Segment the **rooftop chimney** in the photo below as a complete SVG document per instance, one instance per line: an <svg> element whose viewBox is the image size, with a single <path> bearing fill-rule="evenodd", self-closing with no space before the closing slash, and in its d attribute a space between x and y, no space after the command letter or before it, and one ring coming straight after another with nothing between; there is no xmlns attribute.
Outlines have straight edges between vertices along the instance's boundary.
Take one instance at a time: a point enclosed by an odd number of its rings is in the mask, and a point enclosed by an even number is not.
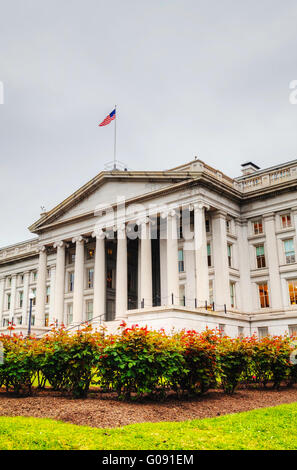
<svg viewBox="0 0 297 470"><path fill-rule="evenodd" d="M243 176L246 176L251 174L255 172L261 168L252 162L246 162L241 165L242 169L242 172Z"/></svg>

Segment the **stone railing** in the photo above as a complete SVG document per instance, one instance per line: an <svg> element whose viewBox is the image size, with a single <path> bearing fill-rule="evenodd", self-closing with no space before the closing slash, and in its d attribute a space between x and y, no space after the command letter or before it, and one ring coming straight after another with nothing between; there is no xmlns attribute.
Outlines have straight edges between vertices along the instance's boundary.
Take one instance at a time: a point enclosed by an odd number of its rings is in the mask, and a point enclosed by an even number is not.
<svg viewBox="0 0 297 470"><path fill-rule="evenodd" d="M290 180L297 179L297 166L292 167L280 169L261 175L254 176L239 182L242 192L248 192L253 191L258 189L283 183Z"/></svg>
<svg viewBox="0 0 297 470"><path fill-rule="evenodd" d="M199 160L191 164L188 170L190 172L196 173L197 171L205 173L227 185L237 190L245 193L257 190L268 186L272 186L296 179L297 181L297 162L295 161L290 165L284 166L283 168L279 168L266 173L253 175L253 174L242 179L233 179L225 175L221 172L211 167Z"/></svg>

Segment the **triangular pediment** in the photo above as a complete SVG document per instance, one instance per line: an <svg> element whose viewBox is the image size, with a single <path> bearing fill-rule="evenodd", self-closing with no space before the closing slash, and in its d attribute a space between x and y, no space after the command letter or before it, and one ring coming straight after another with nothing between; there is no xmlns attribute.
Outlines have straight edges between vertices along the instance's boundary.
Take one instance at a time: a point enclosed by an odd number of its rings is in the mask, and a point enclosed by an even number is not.
<svg viewBox="0 0 297 470"><path fill-rule="evenodd" d="M173 176L171 172L134 172L118 171L116 172L102 172L95 178L81 188L60 204L50 211L46 213L35 223L29 229L34 233L40 233L51 224L70 220L93 213L100 207L116 204L119 197L128 200L163 189L181 181L188 179L188 175L176 172Z"/></svg>

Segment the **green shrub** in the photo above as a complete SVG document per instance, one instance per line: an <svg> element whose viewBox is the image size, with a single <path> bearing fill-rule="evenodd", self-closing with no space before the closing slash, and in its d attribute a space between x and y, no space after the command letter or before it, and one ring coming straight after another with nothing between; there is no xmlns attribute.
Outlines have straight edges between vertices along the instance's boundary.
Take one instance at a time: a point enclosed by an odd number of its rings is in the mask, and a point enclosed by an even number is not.
<svg viewBox="0 0 297 470"><path fill-rule="evenodd" d="M33 341L35 340L19 338L15 336L8 336L2 335L1 340L4 352L4 363L0 365L0 385L5 387L7 392L13 391L14 394L18 395L21 393L32 394L32 386L36 375L37 365L35 358Z"/></svg>
<svg viewBox="0 0 297 470"><path fill-rule="evenodd" d="M79 398L87 395L92 379L95 374L95 366L98 362L103 346L103 338L101 334L91 332L91 327L86 327L80 331L77 331L71 335L63 329L55 330L41 341L38 352L38 361L39 369L45 378L54 389L64 392L71 392L73 396Z"/></svg>
<svg viewBox="0 0 297 470"><path fill-rule="evenodd" d="M183 358L180 346L172 337L166 335L164 331L156 332L135 325L131 328L125 328L120 335L110 337L109 342L104 349L99 361L98 370L102 384L116 391L119 397L124 398L129 398L133 392L139 397L144 394L163 393L165 388L171 384L172 376L183 372ZM121 325L125 327L125 323Z"/></svg>
<svg viewBox="0 0 297 470"><path fill-rule="evenodd" d="M247 342L242 338L234 339L222 336L217 346L217 355L219 367L219 374L222 386L225 392L229 394L232 394L239 383L246 368L249 360L250 349Z"/></svg>
<svg viewBox="0 0 297 470"><path fill-rule="evenodd" d="M205 334L198 333L194 330L188 330L175 335L176 340L180 342L182 349L184 360L184 368L182 372L174 375L173 382L173 389L177 391L181 390L183 392L187 391L190 394L204 394L211 386L215 384L216 360L215 343Z"/></svg>
<svg viewBox="0 0 297 470"><path fill-rule="evenodd" d="M262 384L265 388L270 380L275 388L279 388L281 383L281 382L290 380L291 369L294 372L294 368L290 362L290 339L286 336L278 336L270 337L270 336L259 340L255 337L251 338L250 343L252 350L251 359L248 378L250 382Z"/></svg>

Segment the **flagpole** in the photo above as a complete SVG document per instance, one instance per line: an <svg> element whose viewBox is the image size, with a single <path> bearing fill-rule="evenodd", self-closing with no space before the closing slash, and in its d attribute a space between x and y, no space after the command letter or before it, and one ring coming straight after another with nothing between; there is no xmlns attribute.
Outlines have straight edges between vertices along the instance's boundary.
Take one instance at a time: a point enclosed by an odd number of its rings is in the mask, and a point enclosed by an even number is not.
<svg viewBox="0 0 297 470"><path fill-rule="evenodd" d="M116 170L116 128L117 114L116 110L117 106L116 104L115 106L115 118L114 135L114 170Z"/></svg>

